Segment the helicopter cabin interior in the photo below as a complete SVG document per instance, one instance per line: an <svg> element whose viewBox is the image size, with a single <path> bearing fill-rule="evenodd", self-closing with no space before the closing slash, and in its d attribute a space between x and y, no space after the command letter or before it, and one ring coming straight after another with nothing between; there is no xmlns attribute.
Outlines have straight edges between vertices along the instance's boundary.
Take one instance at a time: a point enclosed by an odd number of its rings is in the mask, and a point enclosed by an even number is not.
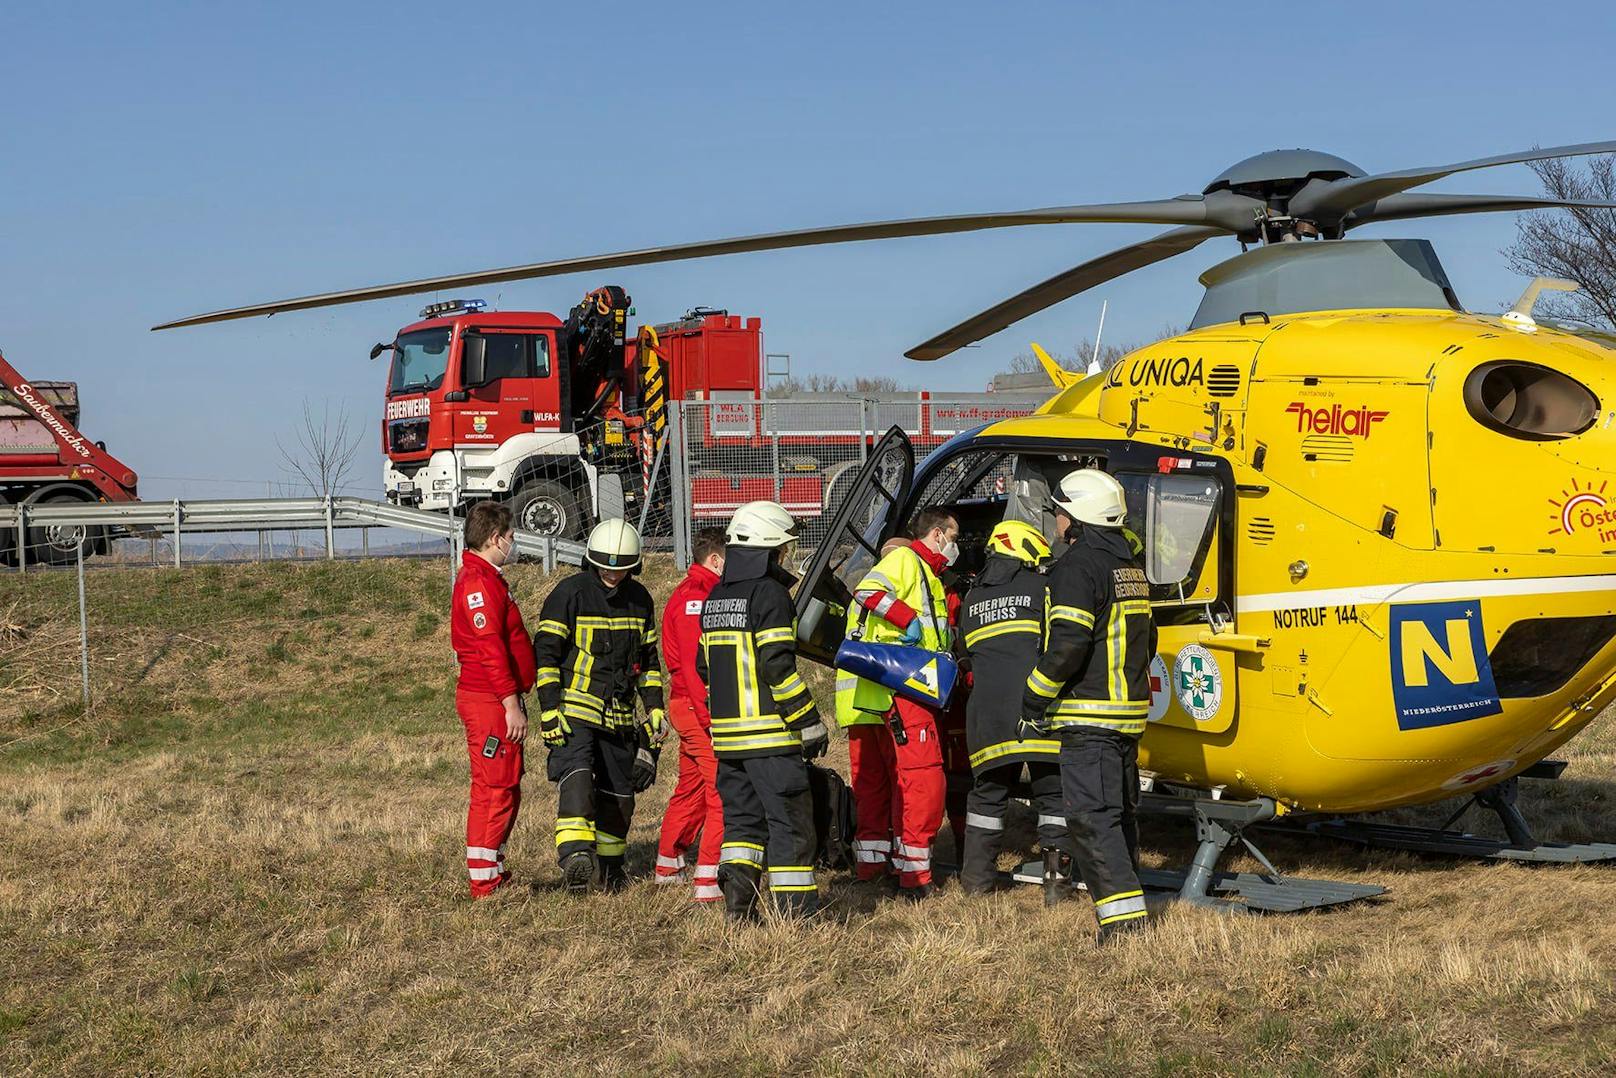
<svg viewBox="0 0 1616 1078"><path fill-rule="evenodd" d="M1116 475L1126 491L1130 534L1140 546L1159 624L1204 624L1229 618L1232 581L1233 490L1226 463L1212 457L1180 457L1172 471L1163 471L1161 449L1122 441L1077 445L1064 439L1059 446L978 438L941 451L922 468L895 515L896 523L885 518L884 505L872 505L860 516L868 522L863 541L842 546L829 572L849 592L877 557L880 536L908 536L910 523L924 507L945 507L960 520L960 554L954 569L969 578L981 570L985 561L987 538L1001 520L1012 519L1030 522L1047 536L1055 534L1050 492L1064 475L1077 468L1101 467Z"/></svg>

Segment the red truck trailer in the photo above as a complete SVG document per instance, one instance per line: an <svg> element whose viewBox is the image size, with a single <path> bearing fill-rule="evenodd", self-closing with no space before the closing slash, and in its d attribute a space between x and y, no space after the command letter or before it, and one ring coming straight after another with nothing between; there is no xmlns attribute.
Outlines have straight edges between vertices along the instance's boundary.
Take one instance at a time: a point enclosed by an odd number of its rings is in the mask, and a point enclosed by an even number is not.
<svg viewBox="0 0 1616 1078"><path fill-rule="evenodd" d="M683 450L692 519L717 522L753 498L776 498L800 518L811 521L836 502L838 481L850 481L864 449L893 422L906 428L922 452L982 423L1033 411L1053 390L1018 393L770 393L760 320L698 307L674 322L644 325L630 335L631 300L621 287L609 286L591 292L564 318L541 312L490 312L476 299L433 304L389 343L375 345L372 358L391 351L382 440L386 497L399 504L457 512L481 498L508 499L521 527L547 534L580 537L603 507L635 509L646 491L648 465L667 424L668 401L692 401Z"/></svg>
<svg viewBox="0 0 1616 1078"><path fill-rule="evenodd" d="M107 451L104 443L90 441L78 428L80 409L75 382L29 382L0 355L0 504L136 501L137 475ZM63 564L73 558L82 534L89 552L104 552L109 537L104 529L46 527L27 529L28 560ZM0 560L13 565L17 557L15 530L0 528Z"/></svg>

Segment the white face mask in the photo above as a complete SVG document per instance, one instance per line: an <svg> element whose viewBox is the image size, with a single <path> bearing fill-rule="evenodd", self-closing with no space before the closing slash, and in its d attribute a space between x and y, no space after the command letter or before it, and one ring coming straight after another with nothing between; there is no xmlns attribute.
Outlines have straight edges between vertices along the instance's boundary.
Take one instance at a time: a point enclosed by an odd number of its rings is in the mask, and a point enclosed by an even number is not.
<svg viewBox="0 0 1616 1078"><path fill-rule="evenodd" d="M941 555L947 565L952 566L958 558L960 551L957 541L949 540L941 551Z"/></svg>

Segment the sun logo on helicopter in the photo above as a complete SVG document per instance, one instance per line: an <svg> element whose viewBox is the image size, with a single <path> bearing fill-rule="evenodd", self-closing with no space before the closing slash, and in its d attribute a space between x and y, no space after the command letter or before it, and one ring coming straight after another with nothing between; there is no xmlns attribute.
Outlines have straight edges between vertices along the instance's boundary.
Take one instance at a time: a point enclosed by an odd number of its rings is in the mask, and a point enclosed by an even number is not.
<svg viewBox="0 0 1616 1078"><path fill-rule="evenodd" d="M1561 500L1551 496L1548 500L1553 508L1551 514L1553 525L1549 530L1550 535L1561 534L1572 535L1580 531L1595 531L1603 539L1616 538L1616 510L1611 509L1604 493L1609 481L1602 481L1596 490L1593 485L1583 486L1573 477L1569 490L1561 490Z"/></svg>

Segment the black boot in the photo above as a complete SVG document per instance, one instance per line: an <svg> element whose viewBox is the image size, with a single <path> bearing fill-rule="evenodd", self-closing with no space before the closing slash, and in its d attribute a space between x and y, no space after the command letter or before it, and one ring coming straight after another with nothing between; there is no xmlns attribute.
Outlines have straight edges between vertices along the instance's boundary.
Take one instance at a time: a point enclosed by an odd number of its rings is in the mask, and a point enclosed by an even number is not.
<svg viewBox="0 0 1616 1078"><path fill-rule="evenodd" d="M959 879L962 890L968 895L985 895L998 890L999 879L996 867L998 832L991 832L968 826L965 833Z"/></svg>
<svg viewBox="0 0 1616 1078"><path fill-rule="evenodd" d="M818 889L805 891L784 891L775 893L775 907L782 916L795 919L805 919L814 915L819 907Z"/></svg>
<svg viewBox="0 0 1616 1078"><path fill-rule="evenodd" d="M582 895L587 893L594 882L597 871L596 854L591 850L579 850L565 856L561 862L563 884L568 893L575 895Z"/></svg>
<svg viewBox="0 0 1616 1078"><path fill-rule="evenodd" d="M718 872L719 885L723 895L726 919L733 922L753 921L757 919L758 882L761 874L759 870L732 863L720 864Z"/></svg>
<svg viewBox="0 0 1616 1078"><path fill-rule="evenodd" d="M1104 946L1109 943L1113 943L1125 936L1141 933L1147 929L1149 917L1136 917L1131 919L1114 922L1099 927L1096 939L1097 946Z"/></svg>
<svg viewBox="0 0 1616 1078"><path fill-rule="evenodd" d="M629 879L624 868L624 858L621 854L614 856L603 856L599 858L601 868L603 889L608 893L619 893L627 887Z"/></svg>

